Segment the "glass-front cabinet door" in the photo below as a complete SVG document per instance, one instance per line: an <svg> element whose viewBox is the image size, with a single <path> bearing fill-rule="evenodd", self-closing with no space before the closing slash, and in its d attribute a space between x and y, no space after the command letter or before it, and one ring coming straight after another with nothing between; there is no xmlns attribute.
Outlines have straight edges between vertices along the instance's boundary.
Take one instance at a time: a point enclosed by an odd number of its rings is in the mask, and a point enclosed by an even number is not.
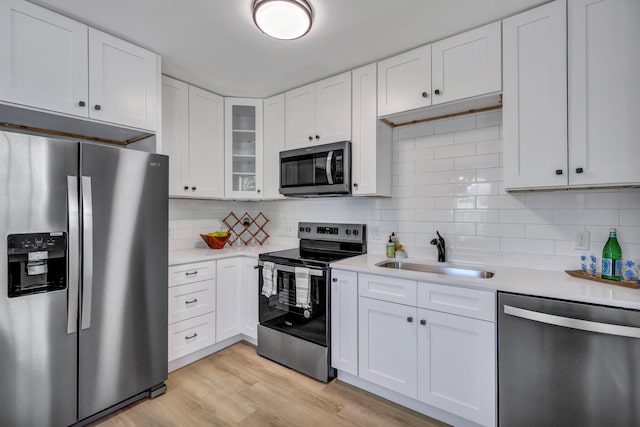
<svg viewBox="0 0 640 427"><path fill-rule="evenodd" d="M225 198L258 199L262 198L263 162L263 101L258 99L232 98L225 98Z"/></svg>

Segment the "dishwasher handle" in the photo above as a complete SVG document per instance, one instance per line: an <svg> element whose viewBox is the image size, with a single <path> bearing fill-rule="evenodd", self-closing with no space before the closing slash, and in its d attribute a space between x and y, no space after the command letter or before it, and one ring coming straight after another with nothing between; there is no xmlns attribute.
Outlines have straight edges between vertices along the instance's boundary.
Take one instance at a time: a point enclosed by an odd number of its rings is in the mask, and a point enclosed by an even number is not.
<svg viewBox="0 0 640 427"><path fill-rule="evenodd" d="M591 321L560 316L524 309L507 305L504 305L504 314L542 323L563 327L609 335L634 338L640 338L640 328Z"/></svg>

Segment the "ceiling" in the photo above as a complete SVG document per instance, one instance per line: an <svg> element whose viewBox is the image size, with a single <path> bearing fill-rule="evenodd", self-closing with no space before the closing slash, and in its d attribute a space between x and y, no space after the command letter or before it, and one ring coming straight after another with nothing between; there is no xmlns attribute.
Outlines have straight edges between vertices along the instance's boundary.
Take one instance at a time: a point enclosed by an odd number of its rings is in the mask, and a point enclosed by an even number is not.
<svg viewBox="0 0 640 427"><path fill-rule="evenodd" d="M253 24L251 13L251 0L31 0L36 3L156 52L162 56L162 73L225 96L253 97L262 98L385 58L421 45L491 22L543 3L549 0L311 0L315 16L313 28L304 38L293 41L275 40L261 33Z"/></svg>

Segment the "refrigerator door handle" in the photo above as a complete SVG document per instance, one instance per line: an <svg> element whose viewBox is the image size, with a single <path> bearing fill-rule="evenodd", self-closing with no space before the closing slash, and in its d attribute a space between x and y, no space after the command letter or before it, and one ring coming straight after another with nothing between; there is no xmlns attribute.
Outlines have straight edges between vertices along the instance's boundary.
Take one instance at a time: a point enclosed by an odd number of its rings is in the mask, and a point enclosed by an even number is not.
<svg viewBox="0 0 640 427"><path fill-rule="evenodd" d="M67 334L77 333L78 309L79 299L78 295L79 279L79 219L78 191L78 180L76 176L67 176L68 230L68 258L69 262L68 267L69 271L68 276L68 291L67 322Z"/></svg>
<svg viewBox="0 0 640 427"><path fill-rule="evenodd" d="M81 325L82 330L90 328L91 318L92 290L93 278L93 218L91 177L82 176L82 192L83 200L82 205L83 227L83 271L82 302Z"/></svg>

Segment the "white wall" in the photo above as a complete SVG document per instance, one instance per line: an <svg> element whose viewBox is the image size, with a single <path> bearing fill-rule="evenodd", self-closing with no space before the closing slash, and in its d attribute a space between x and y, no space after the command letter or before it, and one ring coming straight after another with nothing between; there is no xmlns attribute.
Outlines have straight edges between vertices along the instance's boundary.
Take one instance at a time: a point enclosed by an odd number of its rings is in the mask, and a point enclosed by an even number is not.
<svg viewBox="0 0 640 427"><path fill-rule="evenodd" d="M271 221L266 227L274 242L295 245L297 221L365 222L369 229L369 252L383 254L385 239L394 230L410 256L436 260L436 251L429 243L437 229L446 238L450 261L480 262L558 270L579 268L578 257L581 251L573 250L574 232L587 229L591 234L591 249L599 258L610 227L617 227L624 258L640 259L640 189L559 191L505 193L502 187L502 141L501 112L497 111L398 128L394 132L393 169L393 198L332 198L254 202L191 201L170 200L170 248L194 247L199 239L197 233L218 228L220 220L232 210L238 214L264 212ZM373 230L380 227L382 239L375 241Z"/></svg>

